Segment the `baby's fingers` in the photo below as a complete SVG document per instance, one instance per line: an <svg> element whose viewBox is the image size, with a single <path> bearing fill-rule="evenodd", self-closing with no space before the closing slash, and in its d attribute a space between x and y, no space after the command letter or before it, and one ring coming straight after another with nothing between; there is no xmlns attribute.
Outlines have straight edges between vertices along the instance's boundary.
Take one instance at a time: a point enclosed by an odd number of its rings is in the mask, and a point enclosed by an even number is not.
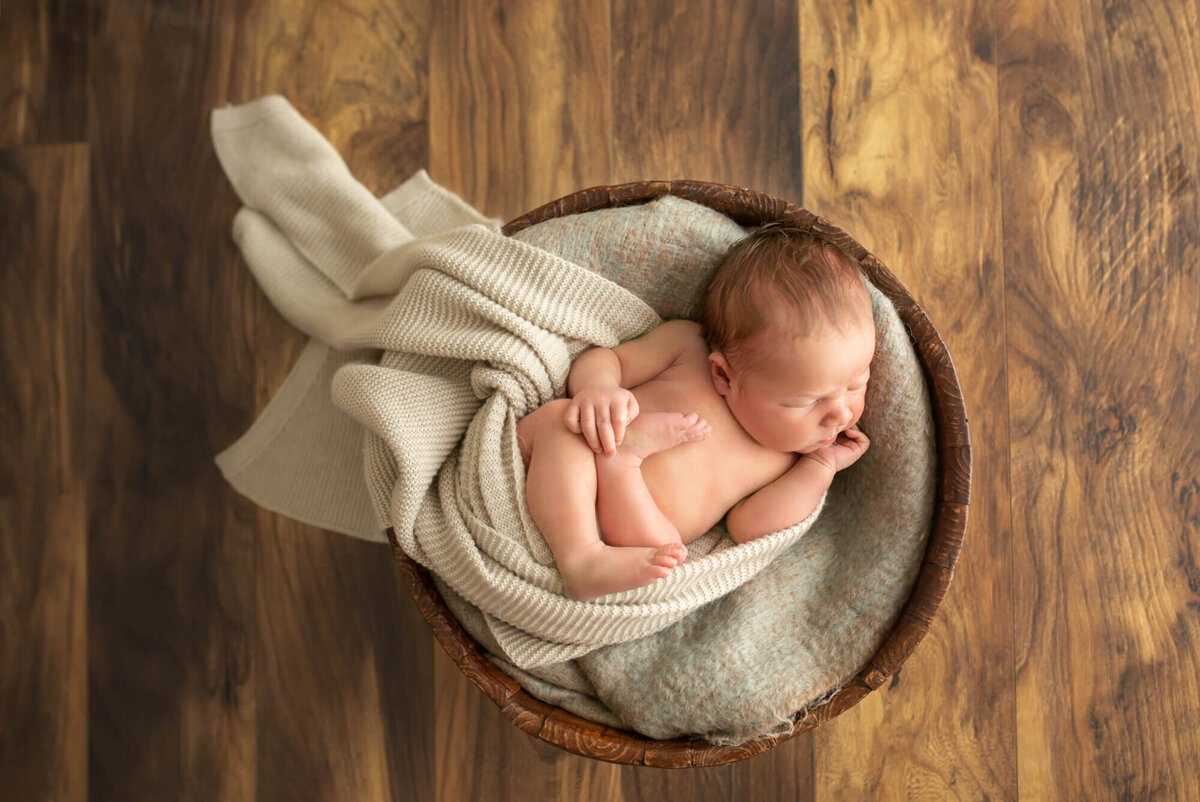
<svg viewBox="0 0 1200 802"><path fill-rule="evenodd" d="M843 432L846 437L845 446L847 453L847 459L846 464L842 467L847 467L855 462L865 454L869 447L870 443L869 439L862 431L855 429L850 429Z"/></svg>
<svg viewBox="0 0 1200 802"><path fill-rule="evenodd" d="M603 415L597 419L597 434L604 454L609 455L615 454L616 446L616 441L613 424L608 418Z"/></svg>
<svg viewBox="0 0 1200 802"><path fill-rule="evenodd" d="M601 449L599 438L597 434L597 424L594 409L590 406L585 406L581 412L581 432L588 444L595 452L599 453Z"/></svg>
<svg viewBox="0 0 1200 802"><path fill-rule="evenodd" d="M613 451L621 444L625 442L625 418L619 416L612 419L612 437Z"/></svg>
<svg viewBox="0 0 1200 802"><path fill-rule="evenodd" d="M582 434L579 405L575 403L570 403L564 415L564 423L569 431L578 434Z"/></svg>
<svg viewBox="0 0 1200 802"><path fill-rule="evenodd" d="M617 448L622 444L628 421L623 404L620 409L614 411L612 421L613 444Z"/></svg>
<svg viewBox="0 0 1200 802"><path fill-rule="evenodd" d="M870 440L866 434L857 428L853 428L846 430L845 434L852 439L859 448L863 451L867 450L870 444Z"/></svg>

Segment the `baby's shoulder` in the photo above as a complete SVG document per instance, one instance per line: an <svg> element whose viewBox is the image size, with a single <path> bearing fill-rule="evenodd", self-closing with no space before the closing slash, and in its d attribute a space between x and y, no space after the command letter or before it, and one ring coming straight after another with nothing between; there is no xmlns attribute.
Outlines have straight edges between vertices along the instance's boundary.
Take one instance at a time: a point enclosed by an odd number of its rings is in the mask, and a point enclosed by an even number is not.
<svg viewBox="0 0 1200 802"><path fill-rule="evenodd" d="M698 322L686 319L674 319L661 324L660 328L669 328L665 333L672 341L672 349L676 355L674 361L674 365L695 365L702 364L707 365L709 351L703 335L701 326Z"/></svg>
<svg viewBox="0 0 1200 802"><path fill-rule="evenodd" d="M701 325L699 322L684 318L669 319L660 324L656 327L659 331L681 337L702 337L701 330Z"/></svg>
<svg viewBox="0 0 1200 802"><path fill-rule="evenodd" d="M657 333L665 339L669 339L682 350L694 351L702 349L707 353L707 347L703 337L701 324L695 321L687 319L672 319L664 322L657 327Z"/></svg>

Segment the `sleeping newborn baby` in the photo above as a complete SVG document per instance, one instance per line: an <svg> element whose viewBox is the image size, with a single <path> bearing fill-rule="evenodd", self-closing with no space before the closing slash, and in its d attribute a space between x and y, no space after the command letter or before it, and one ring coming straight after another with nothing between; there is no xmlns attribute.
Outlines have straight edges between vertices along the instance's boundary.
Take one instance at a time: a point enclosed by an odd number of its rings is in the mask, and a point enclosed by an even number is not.
<svg viewBox="0 0 1200 802"><path fill-rule="evenodd" d="M731 246L706 290L704 326L688 320L671 320L615 348L593 348L578 356L568 376L568 398L551 401L521 419L516 429L525 469L528 508L552 551L568 595L581 601L643 586L669 575L687 556L686 546L724 518L731 538L740 544L799 523L813 511L837 472L857 461L870 444L858 427L876 342L871 303L861 272L849 256L797 227L771 223Z"/></svg>

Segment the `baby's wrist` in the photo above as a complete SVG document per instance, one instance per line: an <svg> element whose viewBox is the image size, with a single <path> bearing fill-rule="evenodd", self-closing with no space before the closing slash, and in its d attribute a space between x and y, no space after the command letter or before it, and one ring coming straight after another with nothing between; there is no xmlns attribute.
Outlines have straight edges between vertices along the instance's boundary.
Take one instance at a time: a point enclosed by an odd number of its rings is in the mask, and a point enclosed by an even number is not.
<svg viewBox="0 0 1200 802"><path fill-rule="evenodd" d="M598 388L604 389L620 385L620 363L614 352L609 348L595 347L586 351L575 360L569 373L567 385L569 395L573 398L586 390Z"/></svg>
<svg viewBox="0 0 1200 802"><path fill-rule="evenodd" d="M802 454L800 460L814 466L819 466L820 472L827 475L831 479L836 474L837 470L835 466L827 461L810 454Z"/></svg>
<svg viewBox="0 0 1200 802"><path fill-rule="evenodd" d="M603 392L620 388L619 382L611 381L601 380L599 381L593 381L577 387L572 395L572 399L586 392Z"/></svg>

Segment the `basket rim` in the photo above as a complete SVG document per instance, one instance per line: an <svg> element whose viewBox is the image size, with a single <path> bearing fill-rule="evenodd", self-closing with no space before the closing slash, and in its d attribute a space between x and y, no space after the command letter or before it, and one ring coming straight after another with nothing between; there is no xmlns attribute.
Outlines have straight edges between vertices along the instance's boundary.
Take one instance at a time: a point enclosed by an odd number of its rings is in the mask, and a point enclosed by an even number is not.
<svg viewBox="0 0 1200 802"><path fill-rule="evenodd" d="M726 746L688 739L655 740L634 732L600 725L535 698L493 663L450 611L427 570L404 554L391 528L386 532L413 599L449 657L501 710L517 728L556 747L580 756L622 764L678 768L721 765L757 755L844 712L885 682L913 652L928 631L951 582L966 530L971 478L971 448L964 396L952 357L928 316L889 269L849 234L794 203L744 187L692 180L671 180L593 186L558 198L506 223L501 230L507 236L549 219L600 209L643 204L670 195L703 204L747 226L788 219L843 248L857 258L873 284L893 303L916 348L930 393L936 426L938 482L933 519L921 568L909 598L881 646L854 677L824 701L794 715L794 729L785 735L763 737L740 745Z"/></svg>

